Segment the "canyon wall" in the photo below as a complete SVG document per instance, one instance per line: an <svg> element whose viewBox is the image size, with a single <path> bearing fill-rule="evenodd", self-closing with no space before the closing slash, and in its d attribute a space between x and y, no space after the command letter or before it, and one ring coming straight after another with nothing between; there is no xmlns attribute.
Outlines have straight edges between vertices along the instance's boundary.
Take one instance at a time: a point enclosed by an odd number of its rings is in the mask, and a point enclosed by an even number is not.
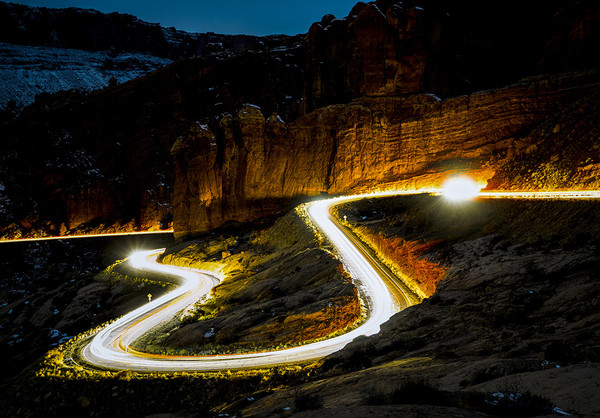
<svg viewBox="0 0 600 418"><path fill-rule="evenodd" d="M317 110L286 125L276 114L265 117L257 106L245 105L235 115L225 114L214 131L205 125L194 125L176 141L171 151L175 159L174 224L177 236L204 232L230 221L244 222L271 214L296 198L324 193L335 194L382 189L436 186L451 171L480 171L488 179L504 159L527 151L534 139L525 135L549 115L565 107L585 92L598 86L597 73L575 76L559 76L521 83L504 88L443 100L431 95L418 95L404 98L390 97L357 99L346 105L334 105Z"/></svg>
<svg viewBox="0 0 600 418"><path fill-rule="evenodd" d="M35 7L0 1L0 42L22 45L29 45L76 49L92 51L139 52L172 59L180 59L186 57L212 55L217 52L224 54L244 50L269 41L264 37L245 35L223 35L212 33L190 33L170 27L166 28L154 23L145 22L130 14L112 13L107 14L94 10L71 7L59 9ZM276 35L269 38L277 42L289 37Z"/></svg>
<svg viewBox="0 0 600 418"><path fill-rule="evenodd" d="M141 78L90 93L70 91L39 95L33 104L22 110L14 107L0 110L3 151L0 155L0 236L11 237L81 232L122 227L126 229L168 228L174 201L176 226L183 233L203 231L231 220L248 220L279 210L296 197L407 184L412 176L414 184L424 184L423 179L453 164L494 159L501 150L507 157L518 153L536 138L520 139L549 112L562 108L577 92L560 91L560 82L516 82L527 75L596 68L600 33L596 30L600 6L595 0L558 0L523 2L510 0L494 6L477 0L380 0L370 3L358 3L345 18L337 19L329 15L312 25L307 35L261 37L195 36L145 23L130 16L69 9L62 11L0 3L0 40L5 42L96 50L136 50L176 58L195 54ZM514 87L479 93L473 92L510 85ZM177 175L169 150L174 149Z"/></svg>
<svg viewBox="0 0 600 418"><path fill-rule="evenodd" d="M509 85L526 75L560 71L588 65L591 57L598 51L598 34L593 28L598 22L598 6L593 0L575 1L552 0L527 2L508 0L496 4L477 0L379 0L368 3L358 2L346 17L340 19L328 14L311 26L307 34L306 81L306 110L310 111L330 104L345 103L353 98L367 96L392 96L429 92L443 98Z"/></svg>

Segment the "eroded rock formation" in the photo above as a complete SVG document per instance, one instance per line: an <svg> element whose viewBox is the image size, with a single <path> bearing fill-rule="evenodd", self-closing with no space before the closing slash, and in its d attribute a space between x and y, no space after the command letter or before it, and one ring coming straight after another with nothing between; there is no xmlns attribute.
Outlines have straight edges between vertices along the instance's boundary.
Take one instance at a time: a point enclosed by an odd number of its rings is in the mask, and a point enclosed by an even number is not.
<svg viewBox="0 0 600 418"><path fill-rule="evenodd" d="M135 228L164 227L171 217L170 188L175 176L169 151L175 143L177 166L175 224L183 232L202 231L230 220L247 220L278 210L293 197L367 189L377 184L397 185L409 177L439 171L435 164L448 164L455 159L490 159L502 150L513 156L536 138L520 139L544 117L574 99L576 91L552 91L562 85L530 81L506 89L500 88L535 73L596 68L598 4L592 0L557 0L526 3L510 0L500 5L485 5L477 0L444 1L438 0L379 0L370 4L358 3L343 20L328 16L311 26L307 36L258 38L211 49L221 38L209 38L200 57L182 60L143 78L87 95L69 92L39 98L16 118L11 108L0 114L0 125L6 150L0 157L0 234L7 237L56 233L62 223L71 233L76 225L131 225ZM21 6L6 5L8 23L0 38L8 41L56 46L46 33L63 19L94 23L86 36L94 39L110 29L125 26L134 18L73 10L57 13L45 9L38 15L16 10ZM137 22L124 32L121 47L146 51L143 46L173 31ZM186 34L174 33L182 39L169 47L173 57L199 54ZM20 17L41 31L25 34L14 24ZM74 32L59 35L65 46L75 47ZM82 46L94 50L111 44L107 39ZM246 102L258 105L260 110L242 107ZM490 87L501 90L473 93Z"/></svg>
<svg viewBox="0 0 600 418"><path fill-rule="evenodd" d="M216 51L223 55L256 46L265 39L257 36L241 35L223 35L211 33L191 33L179 30L172 27L164 28L157 24L145 22L132 15L116 13L105 14L92 9L69 8L55 9L43 7L31 7L20 4L0 2L0 42L24 45L32 45L98 51L112 50L113 52L124 51L136 51L173 59L180 59L185 57L213 55ZM273 36L281 39L286 37Z"/></svg>
<svg viewBox="0 0 600 418"><path fill-rule="evenodd" d="M307 36L306 95L306 107L308 111L327 105L346 102L356 97L402 95L430 92L442 98L465 94L488 88L508 85L527 75L539 73L541 67L545 73L588 66L590 55L597 51L597 35L592 28L598 20L598 7L591 1L576 2L552 1L527 3L509 0L499 4L484 4L476 0L445 1L441 0L378 0L373 2L356 4L347 17L340 20L329 14L311 26Z"/></svg>
<svg viewBox="0 0 600 418"><path fill-rule="evenodd" d="M244 105L236 115L224 115L214 133L208 126L194 126L177 140L172 149L176 164L176 181L174 191L174 224L177 235L206 231L232 220L244 222L270 213L296 197L326 193L335 194L388 188L438 185L448 170L488 170L484 177L489 178L502 158L524 152L536 139L525 135L548 115L561 109L587 89L599 87L596 75L585 74L578 77L555 77L441 101L433 95L419 95L406 98L360 98L347 105L336 105L320 109L285 126L275 115L266 118L256 106Z"/></svg>

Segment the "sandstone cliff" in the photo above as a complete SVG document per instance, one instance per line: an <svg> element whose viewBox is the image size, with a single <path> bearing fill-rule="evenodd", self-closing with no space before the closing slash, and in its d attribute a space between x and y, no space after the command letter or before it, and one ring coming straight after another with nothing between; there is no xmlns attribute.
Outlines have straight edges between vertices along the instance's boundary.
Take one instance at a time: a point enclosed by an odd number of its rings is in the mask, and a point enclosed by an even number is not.
<svg viewBox="0 0 600 418"><path fill-rule="evenodd" d="M401 95L429 92L443 98L511 84L526 75L570 69L586 67L598 48L598 34L592 29L598 20L598 6L591 0L581 2L549 1L522 2L510 0L497 4L483 3L477 0L444 1L440 0L379 0L369 3L359 2L344 19L328 15L311 26L307 35L308 49L306 69L306 108L310 111L328 104L344 103L355 97Z"/></svg>
<svg viewBox="0 0 600 418"><path fill-rule="evenodd" d="M273 111L277 108L286 119L298 116L302 87L297 57L303 50L298 38L288 38L279 51L268 52L273 45L267 42L254 52L248 51L227 59L217 56L179 61L152 75L101 91L88 94L72 91L37 97L36 102L16 116L8 109L0 114L0 128L5 152L0 155L0 235L11 237L41 234L58 234L60 225L64 223L66 230L84 232L92 228L108 231L117 228L125 230L167 228L171 217L171 192L173 172L169 151L179 132L185 132L194 121L210 122L215 112L230 112L249 100Z"/></svg>
<svg viewBox="0 0 600 418"><path fill-rule="evenodd" d="M406 98L360 98L347 105L335 105L318 110L287 125L274 114L266 118L257 106L245 105L235 115L223 115L214 133L208 126L195 126L177 140L172 149L175 160L176 178L174 193L174 224L177 236L209 230L231 220L242 222L267 215L296 197L325 193L334 194L390 188L438 185L448 171L479 170L483 180L489 178L502 159L524 152L536 140L535 136L524 136L549 114L560 110L588 89L598 89L597 73L574 77L556 77L441 101L433 95L419 95Z"/></svg>
<svg viewBox="0 0 600 418"><path fill-rule="evenodd" d="M57 234L62 223L67 231L88 228L156 228L168 226L171 216L171 185L175 182L176 223L183 232L202 231L230 220L247 220L277 211L293 197L367 189L379 183L396 185L410 176L440 171L434 166L458 159L493 157L498 149L515 156L526 144L521 140L545 115L574 101L577 91L551 91L562 86L540 81L482 93L472 93L485 88L497 88L543 70L549 72L596 67L598 5L595 1L506 2L490 11L475 0L463 0L450 3L436 0L380 1L368 4L358 3L343 20L327 16L312 26L306 36L260 38L248 43L223 44L224 51L176 62L146 77L90 94L67 92L41 97L16 118L9 108L0 117L5 150L0 156L0 235ZM131 31L121 32L122 48L142 48L157 29L122 16L109 16L73 10L56 15L45 9L39 14L22 14L27 27L33 22L44 22L29 40L17 27L11 10L4 39L27 43L49 43L45 29L67 21L95 22L86 36L102 40L81 47L104 48L102 34L132 22ZM177 181L169 153L176 141ZM76 30L58 38L73 47ZM260 106L260 111L242 107L246 102ZM586 84L575 80L571 86Z"/></svg>

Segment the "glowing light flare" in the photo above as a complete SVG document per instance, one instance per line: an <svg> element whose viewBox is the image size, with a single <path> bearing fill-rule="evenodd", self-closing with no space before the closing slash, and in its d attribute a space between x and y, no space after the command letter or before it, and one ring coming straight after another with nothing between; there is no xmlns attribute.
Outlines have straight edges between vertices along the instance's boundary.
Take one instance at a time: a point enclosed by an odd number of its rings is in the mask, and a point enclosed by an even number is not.
<svg viewBox="0 0 600 418"><path fill-rule="evenodd" d="M128 257L128 261L131 266L137 269L143 269L148 263L146 262L146 258L149 255L147 251L137 251L133 253Z"/></svg>
<svg viewBox="0 0 600 418"><path fill-rule="evenodd" d="M467 200L470 200L478 196L482 187L474 180L470 177L466 176L462 176L458 177L453 177L446 180L442 186L442 194L445 199L455 202Z"/></svg>

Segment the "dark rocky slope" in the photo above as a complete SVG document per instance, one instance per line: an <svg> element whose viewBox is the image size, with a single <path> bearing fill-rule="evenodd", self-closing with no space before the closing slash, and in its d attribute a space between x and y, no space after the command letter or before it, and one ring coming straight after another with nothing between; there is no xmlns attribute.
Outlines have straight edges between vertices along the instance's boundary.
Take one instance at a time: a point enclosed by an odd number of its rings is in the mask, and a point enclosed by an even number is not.
<svg viewBox="0 0 600 418"><path fill-rule="evenodd" d="M115 13L105 14L96 11L73 8L53 9L0 2L0 87L0 108L7 106L23 107L32 103L36 95L72 89L88 91L100 89L138 77L165 66L174 60L190 57L214 57L229 58L245 50L273 44L279 47L290 37L280 35L262 37L239 35L222 35L211 33L189 33L142 21L133 16Z"/></svg>
<svg viewBox="0 0 600 418"><path fill-rule="evenodd" d="M275 393L239 410L234 407L227 412L251 416L284 416L286 407L308 406L311 411L299 416L355 416L391 411L401 415L416 409L424 416L444 416L439 407L454 407L453 416L469 416L477 411L496 416L543 416L552 414L553 405L578 416L595 416L600 412L599 381L600 360L598 319L600 314L600 258L598 250L599 204L594 201L479 200L462 204L449 204L440 197L412 196L362 201L339 209L349 222L372 230L376 234L429 244L420 259L447 267L447 272L433 296L393 316L377 335L354 341L342 350L326 358L316 376L304 384ZM295 393L314 400L305 404L295 401Z"/></svg>
<svg viewBox="0 0 600 418"><path fill-rule="evenodd" d="M74 336L130 311L147 301L146 295L149 291L156 296L167 290L156 283L128 280L123 276L103 274L102 269L123 258L132 248L141 247L150 248L163 246L172 240L172 236L165 234L160 236L95 238L71 241L53 241L28 243L9 243L3 244L0 260L2 279L0 283L0 327L3 331L0 337L2 377L0 385L9 385L11 380L52 348L70 339ZM4 390L0 402L8 401Z"/></svg>
<svg viewBox="0 0 600 418"><path fill-rule="evenodd" d="M595 89L563 110L547 118L529 134L527 138L535 138L535 142L527 152L517 155L503 163L489 182L488 187L502 189L577 189L600 190L600 144L597 140L600 136L600 101L599 92Z"/></svg>

